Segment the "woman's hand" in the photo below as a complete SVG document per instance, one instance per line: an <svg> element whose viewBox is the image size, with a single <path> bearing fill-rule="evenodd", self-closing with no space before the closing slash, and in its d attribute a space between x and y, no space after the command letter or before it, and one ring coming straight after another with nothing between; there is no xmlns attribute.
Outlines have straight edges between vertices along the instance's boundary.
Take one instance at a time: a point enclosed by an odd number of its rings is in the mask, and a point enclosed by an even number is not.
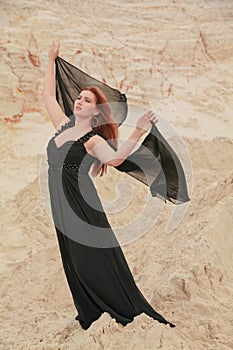
<svg viewBox="0 0 233 350"><path fill-rule="evenodd" d="M48 60L47 67L45 71L44 90L44 102L50 118L53 124L56 129L61 125L68 122L69 118L65 115L61 108L56 99L55 73L55 59L58 57L60 44L59 41L53 41L49 48L48 55Z"/></svg>
<svg viewBox="0 0 233 350"><path fill-rule="evenodd" d="M153 122L155 125L158 121L158 120L153 110L149 110L149 111L142 115L138 120L136 126L136 130L140 132L142 135L148 131L151 127Z"/></svg>
<svg viewBox="0 0 233 350"><path fill-rule="evenodd" d="M48 53L48 57L54 60L58 57L59 53L60 43L59 41L55 42L57 41L53 41L49 49Z"/></svg>
<svg viewBox="0 0 233 350"><path fill-rule="evenodd" d="M138 120L135 128L129 136L127 140L126 140L119 146L117 150L113 150L106 141L99 135L95 135L88 141L85 143L86 151L95 157L100 160L101 163L113 166L119 166L131 153L134 149L143 134L144 134L152 127L152 123L157 123L157 118L152 110L151 110L142 115Z"/></svg>

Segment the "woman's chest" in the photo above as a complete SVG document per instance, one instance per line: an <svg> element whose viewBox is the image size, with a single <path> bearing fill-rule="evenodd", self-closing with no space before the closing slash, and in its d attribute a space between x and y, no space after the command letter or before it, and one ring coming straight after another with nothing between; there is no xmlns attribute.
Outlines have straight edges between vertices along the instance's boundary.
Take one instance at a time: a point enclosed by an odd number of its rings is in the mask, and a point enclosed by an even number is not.
<svg viewBox="0 0 233 350"><path fill-rule="evenodd" d="M58 148L60 147L68 141L76 141L79 137L80 136L78 130L76 128L72 127L64 131L54 138L55 143Z"/></svg>

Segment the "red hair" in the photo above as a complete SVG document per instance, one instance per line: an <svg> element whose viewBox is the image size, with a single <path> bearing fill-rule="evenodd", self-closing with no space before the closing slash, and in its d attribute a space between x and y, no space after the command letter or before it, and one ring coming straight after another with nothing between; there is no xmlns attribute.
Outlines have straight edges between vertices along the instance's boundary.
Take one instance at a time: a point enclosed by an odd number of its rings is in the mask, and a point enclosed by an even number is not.
<svg viewBox="0 0 233 350"><path fill-rule="evenodd" d="M118 127L112 115L110 106L106 97L103 92L99 88L95 86L90 86L92 87L88 87L81 89L84 90L91 91L95 95L96 99L96 103L98 110L99 114L95 117L98 121L97 126L93 125L93 129L103 135L107 140L111 140L111 144L117 149ZM107 170L107 165L102 163L97 159L94 163L93 172L97 175L102 176Z"/></svg>

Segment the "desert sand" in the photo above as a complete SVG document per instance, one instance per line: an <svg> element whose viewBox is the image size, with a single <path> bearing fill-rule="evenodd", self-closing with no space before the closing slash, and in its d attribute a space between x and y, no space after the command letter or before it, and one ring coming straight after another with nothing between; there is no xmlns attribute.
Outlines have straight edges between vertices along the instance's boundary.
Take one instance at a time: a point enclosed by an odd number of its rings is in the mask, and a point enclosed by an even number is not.
<svg viewBox="0 0 233 350"><path fill-rule="evenodd" d="M83 350L111 349L139 350L146 349L181 350L229 350L233 348L233 190L232 152L233 140L233 4L232 0L163 1L110 0L94 1L0 0L0 53L1 194L1 350ZM166 228L174 212L174 204L166 203L158 217L148 231L144 233L145 217L141 218L141 237L122 247L137 284L154 308L176 325L176 329L162 325L143 314L125 327L116 323L108 314L104 314L85 332L74 319L76 313L63 270L53 224L47 210L44 194L45 174L41 169L47 143L54 131L43 104L43 83L48 47L51 41L59 39L61 43L60 56L90 74L125 93L130 105L154 109L161 117L157 126L165 136L169 126L178 136L172 142L178 154L185 149L186 158L182 159L187 175L191 200L182 211L181 219L170 233ZM142 213L143 207L138 204L148 193L147 188L111 168L104 179L98 179L97 187L103 201L114 200L116 194L115 185L122 179L135 185L133 199L126 210L108 214L113 227L123 226L134 219L134 215ZM158 202L155 198L154 207L155 216Z"/></svg>

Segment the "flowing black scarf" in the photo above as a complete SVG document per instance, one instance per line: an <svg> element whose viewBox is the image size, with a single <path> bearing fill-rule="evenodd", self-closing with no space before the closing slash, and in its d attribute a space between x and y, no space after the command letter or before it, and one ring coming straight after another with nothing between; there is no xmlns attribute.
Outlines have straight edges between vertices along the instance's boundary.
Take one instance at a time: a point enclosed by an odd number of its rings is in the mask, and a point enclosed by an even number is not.
<svg viewBox="0 0 233 350"><path fill-rule="evenodd" d="M190 200L188 195L186 179L181 162L172 148L161 134L156 126L152 125L150 132L146 137L139 148L134 152L119 166L115 167L117 170L125 172L149 187L152 195L172 202L178 204L186 202ZM56 97L59 104L67 116L73 115L73 103L80 91L87 86L97 86L102 90L110 103L113 116L119 126L123 123L127 116L128 107L127 106L127 97L119 91L97 80L61 58L57 56L56 63Z"/></svg>

